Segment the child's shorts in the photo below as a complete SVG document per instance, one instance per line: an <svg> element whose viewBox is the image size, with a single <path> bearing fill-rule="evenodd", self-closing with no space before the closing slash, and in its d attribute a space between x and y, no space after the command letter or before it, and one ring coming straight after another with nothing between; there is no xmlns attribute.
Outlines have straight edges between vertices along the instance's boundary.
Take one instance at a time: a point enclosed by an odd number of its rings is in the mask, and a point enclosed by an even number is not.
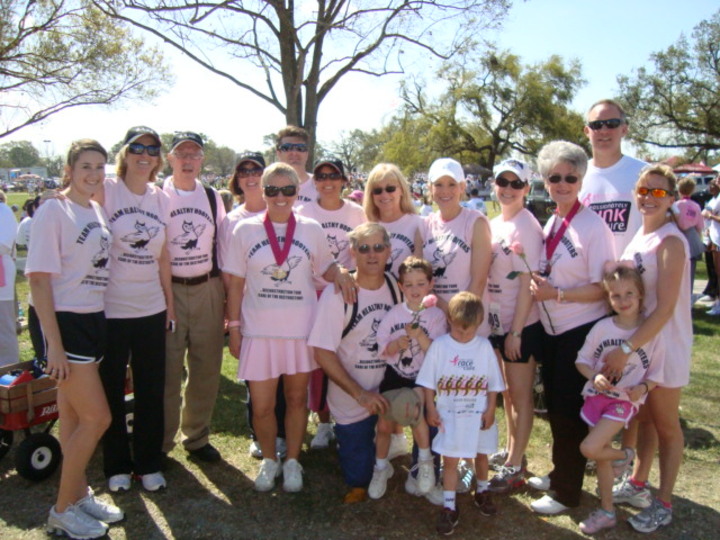
<svg viewBox="0 0 720 540"><path fill-rule="evenodd" d="M380 393L391 390L403 388L408 388L412 389L418 386L415 380L406 378L399 375L395 369L391 366L387 364L385 371L384 376L379 388Z"/></svg>
<svg viewBox="0 0 720 540"><path fill-rule="evenodd" d="M609 397L603 394L600 394L586 397L580 414L582 419L591 426L595 426L602 417L613 421L621 422L627 426L629 422L637 412L637 409L632 402Z"/></svg>

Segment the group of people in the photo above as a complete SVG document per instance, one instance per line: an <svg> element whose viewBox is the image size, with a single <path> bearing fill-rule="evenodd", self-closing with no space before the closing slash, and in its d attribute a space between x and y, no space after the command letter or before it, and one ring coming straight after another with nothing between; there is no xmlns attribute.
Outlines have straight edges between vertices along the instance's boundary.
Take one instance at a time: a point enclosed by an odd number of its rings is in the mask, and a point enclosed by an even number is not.
<svg viewBox="0 0 720 540"><path fill-rule="evenodd" d="M553 471L528 483L549 493L532 503L534 512L554 515L579 505L587 458L597 460L601 507L579 525L589 534L616 524L613 500L644 508L629 521L636 530L648 533L672 521L671 495L682 457L683 441L678 414L681 389L688 384L692 336L689 282L688 244L669 212L677 191L672 171L623 156L619 147L628 123L618 103L606 99L590 107L585 130L593 149L592 162L578 145L558 140L548 144L538 154L537 167L558 210L543 229L523 205L532 175L528 163L508 159L495 167L493 185L501 213L492 220L461 204L466 186L462 165L450 158L435 159L428 171L428 185L436 210L425 218L418 216L407 180L395 164L379 164L368 174L362 207L342 197L348 177L340 160L321 160L307 173L309 134L292 125L277 133L277 162L267 166L261 153L242 154L229 188L245 202L227 214L218 193L197 181L204 157L202 137L192 132L177 132L166 156L174 174L157 188L155 178L162 165L162 144L156 132L144 125L129 129L117 157L117 179L104 179L107 152L94 140L75 141L68 154L63 190L36 211L26 270L47 360L47 373L57 379L63 461L58 499L49 514L48 529L86 538L101 536L124 513L94 497L84 473L96 445L102 440L104 470L110 491L130 490L134 476L148 492L166 487L162 458L174 447L178 430L190 458L211 462L222 458L208 438L227 328L230 353L239 359L238 378L248 383L255 456L263 458L254 485L258 491L271 491L281 474L285 492L302 491L304 472L299 460L308 421L308 404L321 418L311 447L324 447L335 437L348 503L381 498L394 471L388 454L404 425L411 425L417 449L405 490L442 506L436 528L440 534L452 534L460 517L456 500L464 459L475 461L475 502L483 516L498 513L490 493L506 493L525 482L525 454L533 424L532 388L537 362L541 362L552 440ZM124 420L123 395L127 366L131 365L135 396L135 431L129 439ZM507 449L497 454L496 398L503 391L507 426ZM660 449L660 487L654 498L646 485L656 448ZM501 460L499 473L489 479L489 456ZM624 427L621 449L614 449L610 439ZM634 471L613 486L613 479L632 463Z"/></svg>

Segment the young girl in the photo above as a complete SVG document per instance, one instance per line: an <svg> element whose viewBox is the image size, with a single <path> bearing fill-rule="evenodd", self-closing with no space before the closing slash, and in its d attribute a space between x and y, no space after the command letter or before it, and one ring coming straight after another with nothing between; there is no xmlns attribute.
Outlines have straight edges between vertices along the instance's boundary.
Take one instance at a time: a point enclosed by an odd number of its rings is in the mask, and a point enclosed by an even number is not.
<svg viewBox="0 0 720 540"><path fill-rule="evenodd" d="M434 339L446 332L446 322L444 312L433 305L429 307L423 305L423 301L433 289L432 267L428 261L410 255L399 266L399 286L405 297L405 302L397 305L385 316L378 327L377 338L378 347L387 363L384 379L380 386L381 392L403 388L413 388L423 404L423 390L414 382L424 360L425 353ZM376 448L376 463L368 492L370 498L377 499L382 497L386 490L387 482L394 472L388 456L391 437L397 423L380 417L377 425ZM429 436L429 428L422 413L418 424L413 427L413 435L419 450L419 461L417 482L419 491L425 495L436 485Z"/></svg>
<svg viewBox="0 0 720 540"><path fill-rule="evenodd" d="M497 512L488 489L488 455L496 451L498 436L495 414L497 393L505 389L499 365L489 341L476 333L484 319L481 298L465 290L453 296L448 305L449 333L436 339L429 349L416 382L424 388L428 424L440 428L433 442L433 450L443 456L443 508L439 514L436 529L439 534L451 535L459 520L459 511L456 505L458 478L456 471L459 460L464 457L475 456L477 486L474 498L475 504L483 515L492 515Z"/></svg>
<svg viewBox="0 0 720 540"><path fill-rule="evenodd" d="M630 421L653 388L662 382L664 347L660 334L643 346L632 351L621 377L616 380L610 380L600 372L603 366L606 354L619 346L630 347L628 341L643 320L643 300L645 293L641 275L637 269L627 266L618 266L605 274L602 284L615 315L601 320L590 331L583 347L579 352L576 365L581 374L589 379L583 390L585 402L580 415L591 427L590 432L580 446L583 456L596 461L599 492L602 506L580 524L580 530L587 535L616 525L612 493L613 479L622 473L636 454L632 448L615 449L612 445L613 437Z"/></svg>
<svg viewBox="0 0 720 540"><path fill-rule="evenodd" d="M60 418L60 440L63 456L60 485L56 502L49 514L47 530L76 538L94 538L106 535L107 524L122 520L125 516L119 509L96 500L88 485L85 470L98 442L110 423L111 416L98 372L98 365L104 358L105 336L104 294L109 278L108 265L111 236L103 210L92 198L103 186L107 153L97 141L83 139L73 143L69 151L64 173L64 199L49 200L40 207L34 219L31 245L25 271L29 278L34 308L37 313L46 345L47 364L46 373L58 381L57 400Z"/></svg>

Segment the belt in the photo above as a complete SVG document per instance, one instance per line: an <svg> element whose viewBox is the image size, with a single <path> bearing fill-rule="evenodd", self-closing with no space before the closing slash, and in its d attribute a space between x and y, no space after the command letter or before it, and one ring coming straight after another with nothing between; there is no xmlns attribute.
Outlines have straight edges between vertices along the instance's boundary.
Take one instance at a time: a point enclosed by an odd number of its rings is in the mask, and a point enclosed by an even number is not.
<svg viewBox="0 0 720 540"><path fill-rule="evenodd" d="M212 272L203 275L192 277L182 277L172 276L171 280L174 283L190 286L201 284L207 282L212 276Z"/></svg>

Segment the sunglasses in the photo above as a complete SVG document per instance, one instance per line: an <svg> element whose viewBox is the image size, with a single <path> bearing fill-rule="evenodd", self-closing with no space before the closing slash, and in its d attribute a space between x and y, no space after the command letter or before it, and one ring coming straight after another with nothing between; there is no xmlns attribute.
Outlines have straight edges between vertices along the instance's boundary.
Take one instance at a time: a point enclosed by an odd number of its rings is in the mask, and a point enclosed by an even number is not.
<svg viewBox="0 0 720 540"><path fill-rule="evenodd" d="M314 174L313 178L317 181L334 180L342 180L343 178L342 174L336 172L334 173L318 173Z"/></svg>
<svg viewBox="0 0 720 540"><path fill-rule="evenodd" d="M263 172L263 168L255 168L245 169L239 168L241 169L237 169L237 178L245 178L252 177L261 176Z"/></svg>
<svg viewBox="0 0 720 540"><path fill-rule="evenodd" d="M616 129L625 122L621 119L617 118L612 118L612 119L589 121L587 125L591 130L596 131L600 130L604 125L609 129Z"/></svg>
<svg viewBox="0 0 720 540"><path fill-rule="evenodd" d="M514 180L509 180L503 177L499 177L495 179L495 184L503 189L511 185L512 189L519 190L523 189L527 184L520 179Z"/></svg>
<svg viewBox="0 0 720 540"><path fill-rule="evenodd" d="M278 150L282 152L288 152L292 151L303 152L308 152L308 145L304 143L284 143L277 146Z"/></svg>
<svg viewBox="0 0 720 540"><path fill-rule="evenodd" d="M292 197L296 195L297 191L297 186L293 185L288 185L280 187L276 186L269 185L263 187L264 192L265 196L270 197L276 197L280 192L286 197Z"/></svg>
<svg viewBox="0 0 720 540"><path fill-rule="evenodd" d="M372 194L375 195L379 195L383 193L384 190L387 193L394 193L398 188L398 186L394 185L389 185L384 187L376 187L372 189Z"/></svg>
<svg viewBox="0 0 720 540"><path fill-rule="evenodd" d="M149 156L156 157L160 155L161 150L161 146L157 145L146 145L139 143L130 143L128 146L128 151L130 154L139 155L143 154L146 150Z"/></svg>
<svg viewBox="0 0 720 540"><path fill-rule="evenodd" d="M672 194L669 190L658 188L638 187L636 190L637 194L643 196L651 195L655 198L663 198Z"/></svg>
<svg viewBox="0 0 720 540"><path fill-rule="evenodd" d="M371 250L376 253L380 253L384 252L387 247L384 243L377 243L373 245L367 244L362 244L357 247L357 251L362 254L368 254Z"/></svg>
<svg viewBox="0 0 720 540"><path fill-rule="evenodd" d="M557 184L563 180L569 184L573 184L577 183L579 179L577 176L571 175L564 176L558 175L553 175L548 177L548 181L553 184Z"/></svg>

